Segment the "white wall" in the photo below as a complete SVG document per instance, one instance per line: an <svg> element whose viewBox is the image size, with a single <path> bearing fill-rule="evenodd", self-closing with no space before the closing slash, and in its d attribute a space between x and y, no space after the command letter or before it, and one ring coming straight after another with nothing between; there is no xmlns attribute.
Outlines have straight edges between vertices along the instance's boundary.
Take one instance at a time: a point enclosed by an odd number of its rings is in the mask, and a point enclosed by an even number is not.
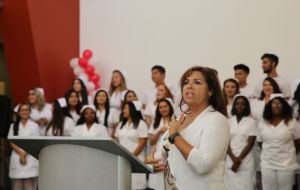
<svg viewBox="0 0 300 190"><path fill-rule="evenodd" d="M290 81L300 77L299 55L300 49L300 14L299 10L300 1L293 0L261 0L241 1L237 0L215 1L188 0L190 1L173 0L80 0L80 47L81 51L87 48L91 48L100 62L96 68L102 78L102 86L107 87L109 83L112 69L119 68L127 72L128 86L140 95L146 87L151 86L150 70L153 65L162 64L167 70L167 82L177 85L180 77L187 68L193 65L202 65L214 67L219 71L221 81L233 75L233 64L244 63L250 66L251 72L249 80L253 85L257 79L263 78L260 58L263 53L272 52L280 56L280 62L278 67L279 73Z"/></svg>

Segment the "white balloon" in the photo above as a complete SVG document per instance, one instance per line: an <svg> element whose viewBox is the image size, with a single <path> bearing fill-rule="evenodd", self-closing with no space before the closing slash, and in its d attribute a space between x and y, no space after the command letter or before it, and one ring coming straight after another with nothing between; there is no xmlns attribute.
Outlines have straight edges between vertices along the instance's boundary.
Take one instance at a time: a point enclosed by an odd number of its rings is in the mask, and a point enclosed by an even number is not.
<svg viewBox="0 0 300 190"><path fill-rule="evenodd" d="M73 73L77 76L78 76L84 72L83 69L82 69L79 67L75 68L74 67Z"/></svg>
<svg viewBox="0 0 300 190"><path fill-rule="evenodd" d="M88 75L84 73L82 73L77 77L80 78L86 86L88 83Z"/></svg>
<svg viewBox="0 0 300 190"><path fill-rule="evenodd" d="M79 67L79 59L78 58L74 58L70 60L70 64L71 68L76 69L74 68Z"/></svg>
<svg viewBox="0 0 300 190"><path fill-rule="evenodd" d="M93 91L95 88L95 84L93 82L89 82L88 81L87 86L88 91Z"/></svg>

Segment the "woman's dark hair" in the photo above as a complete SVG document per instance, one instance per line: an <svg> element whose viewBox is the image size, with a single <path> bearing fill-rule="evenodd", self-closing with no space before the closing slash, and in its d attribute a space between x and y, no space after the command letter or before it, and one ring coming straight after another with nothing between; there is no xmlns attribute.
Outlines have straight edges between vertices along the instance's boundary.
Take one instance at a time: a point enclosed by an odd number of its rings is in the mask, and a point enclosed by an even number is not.
<svg viewBox="0 0 300 190"><path fill-rule="evenodd" d="M88 104L88 100L87 89L83 81L79 78L78 78L74 80L73 85L75 81L78 80L80 82L81 86L81 90L80 92L76 92L81 96L82 100L80 102L80 98L79 101L81 104L82 105L86 105Z"/></svg>
<svg viewBox="0 0 300 190"><path fill-rule="evenodd" d="M239 96L234 99L232 108L231 112L232 116L237 115L237 111L236 106L238 99L243 99L245 102L245 109L243 111L242 115L243 117L248 116L251 114L251 109L250 104L248 98L247 98L244 96Z"/></svg>
<svg viewBox="0 0 300 190"><path fill-rule="evenodd" d="M159 110L159 107L160 103L164 102L168 105L169 109L169 113L168 115L171 120L172 115L174 114L174 110L172 104L166 99L161 99L160 101L159 99L157 106L155 116L154 123L153 125L154 129L157 129L160 123L162 116Z"/></svg>
<svg viewBox="0 0 300 190"><path fill-rule="evenodd" d="M94 105L97 111L98 107L98 105L97 98L98 94L102 92L106 95L106 99L107 98L104 107L105 105L105 111L104 122L104 126L108 127L108 119L110 112L110 108L109 97L108 93L104 90L100 90L95 94L94 101Z"/></svg>
<svg viewBox="0 0 300 190"><path fill-rule="evenodd" d="M282 105L282 108L281 119L283 119L287 125L289 121L293 119L293 114L292 109L285 99L281 97L277 97L273 99L266 104L265 107L263 114L263 119L269 122L270 122L274 119L274 115L272 109L272 103L274 100L278 100L280 101Z"/></svg>
<svg viewBox="0 0 300 190"><path fill-rule="evenodd" d="M212 93L211 97L209 99L209 105L211 105L215 110L219 112L225 116L227 116L227 110L223 93L222 92L220 85L219 80L214 69L212 69L208 67L195 66L187 70L182 76L180 81L181 93L183 92L183 88L185 80L190 76L191 76L193 72L200 72L203 76L205 79L209 89ZM180 106L180 110L183 102L183 99L181 99Z"/></svg>
<svg viewBox="0 0 300 190"><path fill-rule="evenodd" d="M21 103L20 105L19 103L19 107L17 113L16 120L13 125L13 134L14 136L18 136L19 129L19 125L21 120L21 116L20 118L19 113L21 109L21 107L26 106L28 107L29 111L31 111L30 105L27 103Z"/></svg>
<svg viewBox="0 0 300 190"><path fill-rule="evenodd" d="M77 114L80 115L80 110L82 106L82 105L79 100L79 98L78 91L77 93L74 89L70 89L66 91L64 97L66 101L67 105L67 107L63 108L63 111L64 115L69 117L72 118L72 117L70 113L70 109L71 109L70 105L68 101L71 96L73 93L76 94L77 98L78 96L78 103L75 108Z"/></svg>
<svg viewBox="0 0 300 190"><path fill-rule="evenodd" d="M293 99L295 102L296 103L292 106L294 106L298 105L298 108L296 118L298 121L300 118L300 83L299 83L295 92L294 91L294 95Z"/></svg>
<svg viewBox="0 0 300 190"><path fill-rule="evenodd" d="M129 113L132 120L133 126L136 130L137 129L139 124L140 120L144 120L143 119L141 112L137 110L136 109L133 103L131 102L127 102L124 106L125 108L125 105L128 105L129 109ZM120 128L122 129L125 124L126 124L128 119L123 116L123 112L122 111L121 116L122 120L121 121L122 123Z"/></svg>
<svg viewBox="0 0 300 190"><path fill-rule="evenodd" d="M78 120L76 125L81 125L85 123L86 122L85 117L85 113L87 109L91 109L92 108L88 108L84 109L80 116L79 120ZM96 116L96 111L95 113L95 117L93 123L99 123L98 118Z"/></svg>
<svg viewBox="0 0 300 190"><path fill-rule="evenodd" d="M52 119L48 125L46 129L45 135L48 131L51 127L52 129L52 134L55 136L63 136L64 130L64 122L65 116L63 110L60 105L58 101L59 100L55 100L53 104L53 115Z"/></svg>
<svg viewBox="0 0 300 190"><path fill-rule="evenodd" d="M268 77L264 79L263 83L266 81L270 82L272 87L273 87L273 93L282 93L278 84L273 78ZM265 95L262 89L261 95L259 99L262 100L265 98Z"/></svg>
<svg viewBox="0 0 300 190"><path fill-rule="evenodd" d="M235 94L234 95L241 93L240 92L239 88L239 84L235 79L231 78L227 79L226 79L223 84L223 94L225 98L225 102L227 106L228 102L227 100L226 96L227 98L225 91L225 87L226 83L230 82L235 84L236 88Z"/></svg>

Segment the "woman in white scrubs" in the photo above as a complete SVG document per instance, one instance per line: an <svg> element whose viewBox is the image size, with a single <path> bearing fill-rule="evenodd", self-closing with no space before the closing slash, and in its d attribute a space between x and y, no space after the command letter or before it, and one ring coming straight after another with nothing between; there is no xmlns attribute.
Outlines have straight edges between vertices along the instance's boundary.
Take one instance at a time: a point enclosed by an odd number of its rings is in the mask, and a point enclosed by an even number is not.
<svg viewBox="0 0 300 190"><path fill-rule="evenodd" d="M231 116L231 112L233 101L233 99L235 95L240 93L239 88L239 84L235 79L229 78L230 79L225 80L223 84L223 93L225 98L225 102L227 106L227 114L229 118Z"/></svg>
<svg viewBox="0 0 300 190"><path fill-rule="evenodd" d="M170 150L168 159L170 170L174 178L176 187L180 190L196 190L200 189L211 190L225 190L225 185L224 180L225 158L229 141L229 126L226 117L227 113L225 101L220 87L219 80L214 70L207 67L196 66L189 69L182 75L180 82L183 101L188 107L186 111L186 115L182 115L178 120L172 119L169 130L169 141L172 145Z"/></svg>
<svg viewBox="0 0 300 190"><path fill-rule="evenodd" d="M25 151L16 145L11 142L12 149L13 149L10 160L10 166L9 175L12 180L12 190L37 190L37 181L39 169L38 168L38 161L30 155ZM25 104L20 104L18 111L18 115L15 123L11 125L9 132L8 137L19 136L39 136L39 126L34 122L30 118L30 109L29 105Z"/></svg>
<svg viewBox="0 0 300 190"><path fill-rule="evenodd" d="M67 105L65 99L66 98L60 98L62 99L55 100L53 104L53 117L51 121L46 129L46 136L71 136L75 127L75 122L69 117L64 115L64 113L62 107L66 106Z"/></svg>
<svg viewBox="0 0 300 190"><path fill-rule="evenodd" d="M82 137L99 137L110 138L106 127L101 124L100 125L96 116L96 110L94 106L92 105L84 105L81 110L81 115L80 119L79 119L76 127L75 127L71 136Z"/></svg>
<svg viewBox="0 0 300 190"><path fill-rule="evenodd" d="M231 113L232 117L229 119L230 133L230 141L227 154L226 161L226 180L226 185L228 190L254 190L255 184L255 169L254 162L253 147L257 133L256 123L254 119L250 116L251 112L249 100L244 96L239 94L235 96Z"/></svg>
<svg viewBox="0 0 300 190"><path fill-rule="evenodd" d="M46 103L43 90L39 88L37 88L29 90L28 101L31 108L31 111L30 118L38 124L40 132L40 135L43 136L45 135L45 130L52 118L52 107L50 104Z"/></svg>
<svg viewBox="0 0 300 190"><path fill-rule="evenodd" d="M63 111L65 116L67 116L73 120L75 125L80 117L80 111L82 106L79 100L79 96L77 92L75 90L71 89L67 90L65 93L64 99L65 98L67 106L63 107Z"/></svg>
<svg viewBox="0 0 300 190"><path fill-rule="evenodd" d="M123 74L120 70L114 70L112 74L112 77L109 89L110 101L110 106L118 111L118 114L122 113L121 112L121 105L122 107L121 100L121 95L123 91L127 90L126 81L126 80Z"/></svg>
<svg viewBox="0 0 300 190"><path fill-rule="evenodd" d="M144 161L145 155L144 149L145 149L147 143L148 133L148 129L145 123L142 118L142 115L140 111L142 107L142 103L138 101L132 101L134 102L129 102L124 105L122 112L121 121L116 131L115 136L117 141L142 161ZM146 189L146 174L141 174L133 173L132 176L132 189Z"/></svg>
<svg viewBox="0 0 300 190"><path fill-rule="evenodd" d="M88 96L87 88L86 87L83 81L79 78L78 78L73 81L72 89L76 91L77 92L79 97L79 101L81 105L84 105L92 103L91 97Z"/></svg>
<svg viewBox="0 0 300 190"><path fill-rule="evenodd" d="M299 168L299 164L297 163L296 152L294 141L299 141L300 135L300 129L299 125L293 118L292 110L288 103L281 97L275 97L268 102L265 107L263 117L264 121L260 122L259 127L258 141L262 144L261 163L262 180L263 190L291 190L293 185L294 179L295 170Z"/></svg>
<svg viewBox="0 0 300 190"><path fill-rule="evenodd" d="M163 162L165 163L166 158L164 156L161 149L163 145L157 146L156 145L158 144L156 143L161 144L161 138L162 136L168 129L171 118L173 116L174 112L171 100L163 99L162 99L158 101L156 112L156 113L153 125L150 127L149 132L149 137L150 143L152 146L150 152L154 152L155 146L157 151L153 155L155 159L159 159ZM162 171L151 174L150 173L148 183L150 188L155 189L161 189L161 190L165 189L164 177L164 173L165 172Z"/></svg>
<svg viewBox="0 0 300 190"><path fill-rule="evenodd" d="M104 125L107 128L110 135L111 136L113 136L116 128L118 124L119 120L119 116L114 108L110 108L110 102L108 93L104 90L98 90L95 95L94 100L94 105L96 109L96 115L100 124Z"/></svg>

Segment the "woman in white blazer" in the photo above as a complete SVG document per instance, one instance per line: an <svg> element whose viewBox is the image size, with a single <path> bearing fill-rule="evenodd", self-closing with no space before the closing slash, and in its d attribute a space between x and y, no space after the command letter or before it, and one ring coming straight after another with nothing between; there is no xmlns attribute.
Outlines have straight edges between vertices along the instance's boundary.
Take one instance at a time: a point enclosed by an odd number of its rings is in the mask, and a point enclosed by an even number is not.
<svg viewBox="0 0 300 190"><path fill-rule="evenodd" d="M171 173L175 179L175 184L178 189L183 190L194 190L203 189L208 190L225 189L224 176L225 160L229 139L229 126L226 117L227 113L226 106L215 70L205 67L196 66L189 69L184 73L180 80L182 96L182 102L188 106L188 110L185 110L186 114L181 116L178 120L172 119L169 131L169 141L172 145L170 149L168 160Z"/></svg>
<svg viewBox="0 0 300 190"><path fill-rule="evenodd" d="M11 142L12 149L13 149L10 160L10 166L9 175L12 180L12 190L22 190L24 189L29 190L37 190L37 181L39 170L38 165L39 167L38 161L30 155L25 151L16 145ZM19 136L39 136L39 126L34 122L30 118L30 106L27 104L20 104L18 111L18 115L15 123L11 125L9 132L8 137Z"/></svg>

